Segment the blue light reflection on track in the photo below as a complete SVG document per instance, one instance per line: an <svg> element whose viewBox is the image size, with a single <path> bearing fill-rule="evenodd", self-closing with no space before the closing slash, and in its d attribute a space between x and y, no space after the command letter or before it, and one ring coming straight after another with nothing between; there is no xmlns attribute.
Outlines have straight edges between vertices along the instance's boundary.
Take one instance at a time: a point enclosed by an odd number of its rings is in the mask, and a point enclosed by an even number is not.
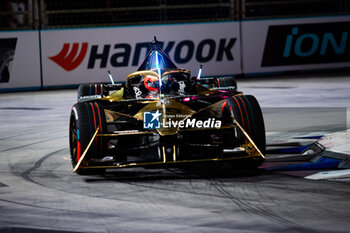
<svg viewBox="0 0 350 233"><path fill-rule="evenodd" d="M341 161L342 160L332 158L322 157L324 158L320 158L317 162L311 162L294 164L284 165L279 165L268 167L263 168L266 170L273 171L286 171L305 170L321 169L330 168L334 168L338 166Z"/></svg>

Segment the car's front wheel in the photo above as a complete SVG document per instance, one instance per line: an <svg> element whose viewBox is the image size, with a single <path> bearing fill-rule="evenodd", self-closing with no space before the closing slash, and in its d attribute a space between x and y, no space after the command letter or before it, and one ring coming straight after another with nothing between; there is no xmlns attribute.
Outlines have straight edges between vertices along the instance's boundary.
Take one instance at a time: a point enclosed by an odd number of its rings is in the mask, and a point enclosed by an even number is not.
<svg viewBox="0 0 350 233"><path fill-rule="evenodd" d="M236 120L248 134L251 138L262 154L265 154L266 147L266 143L265 128L264 121L261 109L259 104L255 97L250 95L231 96L227 103L229 107L230 111L232 111L233 115ZM260 157L256 158L243 160L243 166L252 168L260 166L263 163L264 159ZM245 143L245 137L242 131L236 128L236 136L240 145Z"/></svg>
<svg viewBox="0 0 350 233"><path fill-rule="evenodd" d="M104 111L100 103L96 102L84 102L75 104L72 108L70 119L69 132L69 140L71 159L72 164L73 168L75 167L83 155L86 149L98 127L99 127L99 132L104 132L106 125ZM105 147L103 138L99 137L94 139L84 158L84 161L88 161L94 158L98 158L103 155L104 149ZM78 169L76 173L79 174L94 174L99 171L100 173L105 171L102 169Z"/></svg>

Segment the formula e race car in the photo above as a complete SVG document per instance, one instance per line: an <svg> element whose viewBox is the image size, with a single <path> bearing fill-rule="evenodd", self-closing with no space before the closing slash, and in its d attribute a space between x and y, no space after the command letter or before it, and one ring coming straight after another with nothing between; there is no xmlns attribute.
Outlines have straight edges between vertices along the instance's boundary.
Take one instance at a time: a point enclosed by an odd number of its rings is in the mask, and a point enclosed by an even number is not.
<svg viewBox="0 0 350 233"><path fill-rule="evenodd" d="M201 78L201 67L197 77L192 77L189 70L177 68L161 48L161 44L155 39L150 45L151 47L145 59L137 71L128 75L124 84L115 84L110 74L111 84L88 84L80 85L78 89L78 101L72 108L69 128L69 137L71 158L74 171L78 174L92 174L103 173L106 169L132 167L147 167L151 168L179 166L191 163L227 162L237 167L242 165L254 168L260 165L264 161L265 145L265 129L261 109L256 99L250 95L244 95L238 91L234 77L221 77Z"/></svg>

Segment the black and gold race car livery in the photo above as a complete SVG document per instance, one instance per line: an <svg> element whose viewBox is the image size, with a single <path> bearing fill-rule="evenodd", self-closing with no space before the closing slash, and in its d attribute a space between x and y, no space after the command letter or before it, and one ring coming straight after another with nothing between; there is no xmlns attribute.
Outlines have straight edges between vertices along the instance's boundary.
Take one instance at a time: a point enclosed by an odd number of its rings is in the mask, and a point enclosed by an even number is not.
<svg viewBox="0 0 350 233"><path fill-rule="evenodd" d="M155 40L150 45L151 47L145 59L137 71L128 75L124 84L110 84L85 84L80 86L78 90L78 102L72 107L69 133L70 151L74 172L81 174L101 173L107 169L139 166L161 167L178 166L190 163L211 162L228 162L234 165L244 162L252 167L258 166L263 162L265 150L265 131L263 118L260 107L256 99L250 95L245 95L237 90L237 86L233 77L221 77L201 78L201 68L197 77L192 77L189 70L178 68L161 48L161 43Z"/></svg>

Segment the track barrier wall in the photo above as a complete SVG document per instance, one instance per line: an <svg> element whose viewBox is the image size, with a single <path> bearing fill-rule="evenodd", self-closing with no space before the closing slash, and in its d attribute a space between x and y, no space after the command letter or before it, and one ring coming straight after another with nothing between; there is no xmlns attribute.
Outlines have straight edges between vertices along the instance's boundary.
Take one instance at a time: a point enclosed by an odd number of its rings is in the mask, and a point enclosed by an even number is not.
<svg viewBox="0 0 350 233"><path fill-rule="evenodd" d="M29 89L35 89L66 86L74 86L82 83L97 82L109 82L106 70L110 69L116 81L124 81L127 74L136 70L147 53L147 45L154 37L163 42L163 49L179 67L191 70L193 76L197 75L199 64L204 64L203 76L210 76L215 75L222 76L229 75L248 74L329 69L350 67L350 16L303 18L267 20L247 20L241 21L141 26L132 26L78 29L57 29L26 31L16 31L0 32L0 50L2 58L1 71L0 91L7 91ZM6 48L14 50L12 59L5 56Z"/></svg>
<svg viewBox="0 0 350 233"><path fill-rule="evenodd" d="M185 68L197 72L199 64L204 64L206 75L225 74L239 74L241 69L240 59L239 22L226 22L220 23L146 26L68 30L47 30L41 31L42 44L43 86L62 85L101 81L108 82L107 68L109 68L117 81L124 81L127 74L136 71L146 55L150 43L156 35L158 41L163 41L163 48L178 67Z"/></svg>
<svg viewBox="0 0 350 233"><path fill-rule="evenodd" d="M40 70L41 66L40 61L40 56L39 35L38 31L10 31L8 32L0 32L0 91L13 90L23 90L35 88L40 90L41 84L41 75Z"/></svg>
<svg viewBox="0 0 350 233"><path fill-rule="evenodd" d="M315 18L293 19L265 20L255 21L242 21L242 57L243 68L242 73L262 73L307 70L328 69L337 68L350 67L350 16L345 16L341 17L327 17Z"/></svg>

